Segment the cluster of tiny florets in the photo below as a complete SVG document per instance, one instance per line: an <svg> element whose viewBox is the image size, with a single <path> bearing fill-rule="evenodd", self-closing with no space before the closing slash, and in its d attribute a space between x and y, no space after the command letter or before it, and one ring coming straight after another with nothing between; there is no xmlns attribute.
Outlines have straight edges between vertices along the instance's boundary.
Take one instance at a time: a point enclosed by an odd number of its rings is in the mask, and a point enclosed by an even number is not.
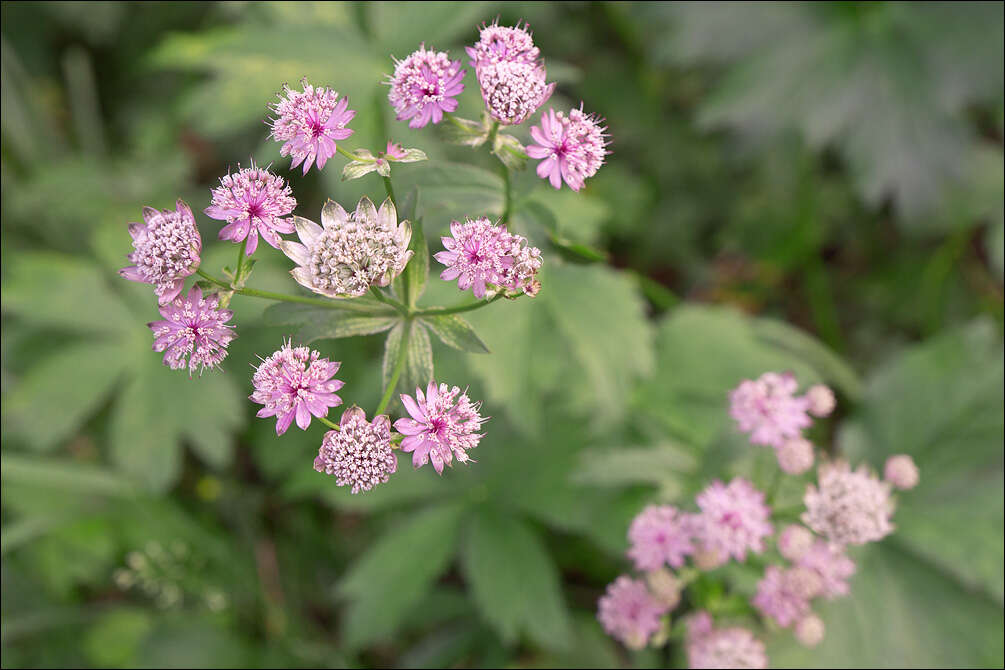
<svg viewBox="0 0 1005 670"><path fill-rule="evenodd" d="M880 480L863 464L853 471L845 461L822 464L818 470L818 484L808 486L804 499L806 510L802 517L803 523L835 544L863 544L881 539L893 531L891 517L893 510L890 484Z"/></svg>
<svg viewBox="0 0 1005 670"><path fill-rule="evenodd" d="M686 641L689 668L742 668L757 669L766 668L768 663L764 644L749 631L739 627L718 628L714 626L711 616L708 612L702 611L692 616L688 621Z"/></svg>
<svg viewBox="0 0 1005 670"><path fill-rule="evenodd" d="M467 452L477 446L482 436L478 431L485 420L479 413L480 403L472 402L466 393L456 386L452 387L430 381L424 394L422 389L417 388L414 398L405 394L399 396L410 417L397 420L394 424L395 429L405 436L400 446L404 452L413 454L413 465L417 468L431 461L435 470L441 474L445 465L451 465L454 458L463 463L472 460Z"/></svg>
<svg viewBox="0 0 1005 670"><path fill-rule="evenodd" d="M402 271L414 252L407 249L411 236L411 226L406 220L398 224L396 209L389 199L384 202L378 211L370 200L364 196L359 202L355 212L349 214L337 203L329 201L321 212L322 226L297 216L294 221L300 242L282 241L281 250L298 265L291 273L298 283L315 292L330 297L358 297L368 292L372 286L385 286Z"/></svg>
<svg viewBox="0 0 1005 670"><path fill-rule="evenodd" d="M750 433L750 443L780 448L787 440L801 437L801 432L812 423L808 415L809 403L805 397L795 396L799 384L792 374L768 372L755 380L744 380L730 395L730 413L741 431Z"/></svg>
<svg viewBox="0 0 1005 670"><path fill-rule="evenodd" d="M217 368L227 354L227 346L234 337L233 327L226 324L232 317L232 311L219 309L217 295L211 295L204 298L199 286L193 286L184 298L180 297L159 308L163 319L148 324L154 335L153 351L164 352L163 362L172 369L183 369L187 367L190 375L197 369Z"/></svg>
<svg viewBox="0 0 1005 670"><path fill-rule="evenodd" d="M585 113L582 108L573 108L568 114L550 109L542 115L540 125L531 127L531 133L534 143L526 147L529 157L542 161L537 166L537 176L549 180L554 188L559 189L563 181L573 190L578 191L583 187L586 179L594 175L603 164L607 151L606 127L602 126L602 121L593 115Z"/></svg>
<svg viewBox="0 0 1005 670"><path fill-rule="evenodd" d="M728 485L716 480L694 499L702 512L695 518L696 538L703 551L712 553L715 560L723 562L731 558L741 561L746 559L747 552L761 553L764 549L764 539L773 533L773 527L769 520L771 512L765 501L764 494L756 489L750 482L742 478L735 478Z"/></svg>
<svg viewBox="0 0 1005 670"><path fill-rule="evenodd" d="M693 518L671 505L649 505L632 522L627 535L631 546L627 553L639 571L653 571L667 565L678 569L684 565L687 556L693 553Z"/></svg>
<svg viewBox="0 0 1005 670"><path fill-rule="evenodd" d="M120 270L120 275L129 280L152 284L160 304L164 305L174 300L182 291L185 277L194 273L199 266L202 243L191 209L181 200L177 200L176 209L159 211L150 207L144 207L142 211L144 223L131 223L128 229L135 250L126 257L133 264Z"/></svg>
<svg viewBox="0 0 1005 670"><path fill-rule="evenodd" d="M323 357L316 351L304 346L293 347L288 340L282 347L267 358L257 367L253 377L254 391L250 397L252 401L264 405L257 413L258 418L277 417L276 431L279 435L283 434L295 419L301 429L306 430L311 421L311 417L326 417L329 407L335 407L343 402L335 393L343 386L343 382L333 379L341 364Z"/></svg>
<svg viewBox="0 0 1005 670"><path fill-rule="evenodd" d="M529 245L526 239L510 232L502 225L495 225L485 217L473 220L469 219L464 222L452 221L450 227L452 237L441 237L445 250L435 254L434 259L448 267L440 273L440 278L449 281L457 279L460 290L471 288L476 297L484 298L489 287L501 287L513 292L521 291L533 295L537 289L536 274L542 264L540 249Z"/></svg>
<svg viewBox="0 0 1005 670"><path fill-rule="evenodd" d="M246 254L251 256L257 248L259 235L271 246L278 249L281 241L278 233L292 233L294 229L292 221L287 218L294 210L297 203L284 179L252 164L251 168L240 169L236 174L228 174L220 179L220 186L212 190L212 205L204 210L209 217L228 222L220 231L218 239L239 242L246 240Z"/></svg>
<svg viewBox="0 0 1005 670"><path fill-rule="evenodd" d="M631 649L640 649L646 646L653 635L658 632L662 624L661 619L668 609L664 603L652 595L644 582L625 576L621 576L607 587L605 595L601 597L598 603L598 619L608 634L619 640Z"/></svg>
<svg viewBox="0 0 1005 670"><path fill-rule="evenodd" d="M305 79L301 81L304 91L296 91L285 85L279 102L273 105L272 110L276 115L271 124L271 138L283 143L280 152L283 157L292 156L291 169L303 163L303 175L315 164L320 170L336 151L336 141L347 139L354 131L346 127L356 114L354 110L348 109L348 98L339 98L339 93L324 87L314 87Z"/></svg>
<svg viewBox="0 0 1005 670"><path fill-rule="evenodd" d="M319 472L336 476L336 486L349 486L352 494L370 490L379 484L386 483L397 468L397 462L390 444L390 421L386 414L374 418L372 423L366 420L365 412L360 407L353 407L343 413L338 430L331 430L325 434L318 455L314 461L314 469Z"/></svg>
<svg viewBox="0 0 1005 670"><path fill-rule="evenodd" d="M884 480L895 488L903 490L907 490L916 487L920 480L920 474L918 469L912 458L908 455L904 454L900 454L889 457L884 466Z"/></svg>
<svg viewBox="0 0 1005 670"><path fill-rule="evenodd" d="M395 70L387 82L390 86L388 97L397 114L397 120L409 120L409 127L420 128L431 122L435 124L443 120L443 114L455 111L458 103L456 98L464 89L463 80L465 73L458 60L451 60L446 52L437 52L423 46L403 60L395 60Z"/></svg>
<svg viewBox="0 0 1005 670"><path fill-rule="evenodd" d="M490 25L483 24L479 36L479 41L472 46L466 47L466 51L471 60L469 64L473 67L506 61L515 62L535 63L540 56L540 51L534 44L532 34L529 29L529 24L519 25L513 27L501 26L496 22Z"/></svg>
<svg viewBox="0 0 1005 670"><path fill-rule="evenodd" d="M513 28L494 25L482 27L479 40L474 46L467 48L488 112L493 119L504 125L519 125L529 118L551 95L555 87L555 83L547 84L544 64L539 59L539 50L535 47L527 26Z"/></svg>

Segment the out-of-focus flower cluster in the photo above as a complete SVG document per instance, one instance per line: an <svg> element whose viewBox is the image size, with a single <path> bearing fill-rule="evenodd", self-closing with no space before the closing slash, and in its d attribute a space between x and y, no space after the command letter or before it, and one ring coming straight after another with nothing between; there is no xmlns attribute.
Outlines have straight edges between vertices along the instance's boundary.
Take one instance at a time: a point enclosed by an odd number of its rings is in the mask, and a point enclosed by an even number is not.
<svg viewBox="0 0 1005 670"><path fill-rule="evenodd" d="M142 548L129 552L126 557L125 565L114 572L113 579L119 589L138 593L153 600L156 605L163 609L175 609L190 605L198 604L214 612L226 609L230 602L223 590L204 581L200 576L205 570L205 559L193 551L187 543L176 541L165 546L159 542L151 541Z"/></svg>
<svg viewBox="0 0 1005 670"><path fill-rule="evenodd" d="M681 592L702 575L731 561L746 562L749 555L764 555L769 561L754 593L746 595L754 611L772 626L792 629L798 641L807 646L817 645L825 635L824 623L812 610L813 600L848 596L856 565L846 552L849 546L878 541L894 530L892 488L912 488L920 478L911 457L899 454L886 461L884 481L864 464L853 469L845 460L826 460L819 465L815 482L806 485L800 524L787 523L778 534L770 503L778 478L767 496L741 476L727 483L715 480L695 497L696 511L686 511L671 505L647 505L629 526L627 555L644 578L619 577L598 601L598 618L607 632L632 648L663 645L672 634L668 615L681 601ZM730 412L742 431L751 433L751 443L774 446L781 470L793 476L805 473L814 463L813 445L801 435L815 417L827 416L835 409L835 396L829 388L818 384L799 397L797 380L790 374L766 373L756 380L742 382L730 395ZM767 668L764 645L746 628L715 624L712 612L701 609L710 603L690 601L699 610L687 618L683 634L691 668ZM784 511L779 519L795 519L791 512Z"/></svg>

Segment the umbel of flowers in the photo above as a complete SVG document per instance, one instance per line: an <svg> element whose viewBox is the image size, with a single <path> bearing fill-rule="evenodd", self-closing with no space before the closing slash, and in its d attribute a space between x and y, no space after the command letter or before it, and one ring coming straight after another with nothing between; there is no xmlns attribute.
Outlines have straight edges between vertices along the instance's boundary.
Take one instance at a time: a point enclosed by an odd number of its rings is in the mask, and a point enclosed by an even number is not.
<svg viewBox="0 0 1005 670"><path fill-rule="evenodd" d="M691 510L669 505L649 505L636 516L629 527L627 556L641 577L620 576L598 601L598 619L608 633L633 649L666 644L669 639L681 639L691 668L765 668L768 663L764 645L754 633L757 628L791 629L799 643L813 647L825 637L824 623L813 611L814 601L848 596L856 566L847 553L848 547L878 541L894 531L892 489L910 489L920 481L918 471L909 455L896 455L887 460L882 480L864 464L853 468L846 460L823 458L817 468L815 481L807 482L800 510L774 510L769 502L774 490L767 494L743 477L709 483L696 497ZM794 375L769 372L754 380L745 380L729 394L730 413L740 431L748 434L752 445L774 448L780 471L796 478L810 470L816 458L814 445L803 435L816 418L827 417L837 404L830 388L816 384L801 395ZM754 555L765 568L754 592L745 594L757 622L752 628L704 607L700 600L691 600L692 613L670 616L682 601L682 594L690 585L730 561L742 563Z"/></svg>
<svg viewBox="0 0 1005 670"><path fill-rule="evenodd" d="M297 88L284 84L276 102L267 105L269 136L280 144L279 154L304 176L312 168L322 170L337 153L347 158L342 179L357 179L374 172L383 180L380 197L362 197L352 209L331 200L310 207L321 216L297 214L296 184L269 167L235 165L210 192L200 211L220 226L217 237L237 245L236 264L216 276L202 267L202 239L193 209L179 199L171 209L142 208L142 223L128 224L133 247L121 277L151 285L162 319L150 322L154 349L171 369L187 369L189 377L221 369L236 329L228 303L236 296L309 305L343 319L346 315L390 325L382 398L369 419L364 409L352 404L336 423L327 417L353 389L353 379L337 379L342 363L292 337L254 364L248 388L259 418L274 420L278 437L294 426L306 432L316 421L327 427L312 467L356 494L384 483L397 471L397 450L410 454L415 468L431 463L437 474L455 462L468 464L484 433L481 407L462 387L435 382L431 368L425 378L403 381L412 323L447 314L477 342L479 338L459 314L484 307L502 298L534 297L542 288L536 276L543 263L542 252L508 227L513 195L507 186L501 219L476 210L462 221L435 222L451 231L433 257L444 266L439 276L475 298L452 307L424 308L417 306L414 286L426 280L406 271L415 255L428 256L424 235L412 235L420 224L398 208L391 179L392 165L426 161L426 152L387 141L385 150L347 149L355 114L346 95L303 79ZM477 146L489 140L508 184L511 170L523 169L529 156L540 161L536 173L557 189L564 183L578 192L605 161L607 140L601 120L579 108L566 112L548 109L528 132L536 144L526 148L513 136L499 131L529 122L555 90L527 25L508 27L495 24L483 26L467 54L485 105L481 123L454 117L467 70L458 59L424 44L394 65L387 79L389 102L398 119L414 129L447 121L459 143ZM276 293L249 286L257 253L273 253L258 242L283 252L289 261L294 293ZM388 411L398 386L402 412L396 419ZM362 327L362 335L386 331Z"/></svg>

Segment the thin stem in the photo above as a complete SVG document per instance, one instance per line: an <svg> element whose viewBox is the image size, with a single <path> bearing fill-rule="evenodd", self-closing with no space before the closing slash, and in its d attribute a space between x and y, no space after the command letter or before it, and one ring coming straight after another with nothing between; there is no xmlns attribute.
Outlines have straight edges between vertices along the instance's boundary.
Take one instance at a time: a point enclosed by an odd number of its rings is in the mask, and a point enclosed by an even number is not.
<svg viewBox="0 0 1005 670"><path fill-rule="evenodd" d="M235 288L226 282L210 275L201 269L196 271L200 276L222 288L233 291L238 294L272 300L310 305L328 309L362 312L368 314L374 314L371 307L354 303L347 299L338 301L329 299L313 298L302 296L296 296L249 288Z"/></svg>
<svg viewBox="0 0 1005 670"><path fill-rule="evenodd" d="M502 164L502 173L504 185L504 208L501 220L502 224L508 224L511 215L512 207L512 187L510 171L508 167L504 164Z"/></svg>
<svg viewBox="0 0 1005 670"><path fill-rule="evenodd" d="M771 482L769 486L766 501L769 506L773 501L777 493L778 488L781 482L782 475L782 471L780 467L775 467Z"/></svg>
<svg viewBox="0 0 1005 670"><path fill-rule="evenodd" d="M415 316L430 316L450 314L465 312L475 310L488 305L504 297L501 292L490 299L486 300L482 300L452 307L440 308L432 308L420 310L414 313Z"/></svg>
<svg viewBox="0 0 1005 670"><path fill-rule="evenodd" d="M334 430L340 430L340 426L337 424L329 420L325 417L316 417L320 422L324 424L330 428Z"/></svg>
<svg viewBox="0 0 1005 670"><path fill-rule="evenodd" d="M384 176L383 180L386 192L393 205L397 208L397 203L393 189L390 177Z"/></svg>
<svg viewBox="0 0 1005 670"><path fill-rule="evenodd" d="M404 316L408 316L409 312L407 307L398 301L386 295L377 287L371 287L370 292L377 300L392 307Z"/></svg>
<svg viewBox="0 0 1005 670"><path fill-rule="evenodd" d="M397 359L391 377L378 406L373 415L375 417L384 412L396 387L407 358L407 351L411 332L412 322L409 318L405 323Z"/></svg>
<svg viewBox="0 0 1005 670"><path fill-rule="evenodd" d="M247 247L247 237L245 237L238 251L237 261L234 278L235 282L240 281Z"/></svg>
<svg viewBox="0 0 1005 670"><path fill-rule="evenodd" d="M353 153L347 150L340 144L336 144L336 148L337 152L350 159L354 161L359 160Z"/></svg>

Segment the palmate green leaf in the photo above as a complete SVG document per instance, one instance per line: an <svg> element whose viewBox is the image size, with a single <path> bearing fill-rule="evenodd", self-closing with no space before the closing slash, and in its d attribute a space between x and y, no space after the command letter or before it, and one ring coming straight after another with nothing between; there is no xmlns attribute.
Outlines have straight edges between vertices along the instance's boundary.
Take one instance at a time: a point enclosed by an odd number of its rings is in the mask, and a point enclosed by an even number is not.
<svg viewBox="0 0 1005 670"><path fill-rule="evenodd" d="M652 369L652 327L645 318L641 300L628 279L621 274L603 266L571 266L545 267L539 276L543 286L541 293L532 300L526 298L469 313L467 317L493 353L484 357L472 357L466 361L473 372L481 378L492 402L504 407L516 424L529 434L537 433L543 426L542 398L555 393L564 402L591 416L599 424L609 423L623 416L633 383ZM596 318L601 309L605 318Z"/></svg>
<svg viewBox="0 0 1005 670"><path fill-rule="evenodd" d="M474 599L483 617L494 627L506 643L514 644L522 634L548 649L565 649L570 645L571 631L569 616L561 592L558 572L541 541L527 525L517 519L484 508L468 519L461 549L462 567Z"/></svg>
<svg viewBox="0 0 1005 670"><path fill-rule="evenodd" d="M682 3L668 9L675 27L673 40L665 40L678 63L726 63L726 77L703 107L701 121L707 126L728 125L750 134L796 127L814 146L835 145L851 165L862 197L873 205L892 195L907 227L938 207L942 198L964 177L967 157L974 145L974 134L964 113L969 104L1000 99L1002 88L1002 5L995 3L830 5L783 3L757 8L731 3L719 6Z"/></svg>
<svg viewBox="0 0 1005 670"><path fill-rule="evenodd" d="M332 339L376 334L389 330L401 321L400 317L389 313L370 316L289 303L278 303L267 308L264 313L265 322L271 325L297 326L292 338L299 343L308 344L320 339Z"/></svg>
<svg viewBox="0 0 1005 670"><path fill-rule="evenodd" d="M406 189L417 184L421 191L423 220L428 221L438 221L463 220L467 217L487 216L494 219L501 215L503 208L503 184L500 176L472 165L440 162L426 166L422 169L410 171L395 179L396 187L400 182Z"/></svg>
<svg viewBox="0 0 1005 670"><path fill-rule="evenodd" d="M413 308L425 290L429 272L429 250L424 236L422 220L412 221L412 236L408 247L413 251L413 255L403 271L393 283L394 293L407 305Z"/></svg>
<svg viewBox="0 0 1005 670"><path fill-rule="evenodd" d="M455 349L469 353L490 353L489 349L479 337L470 324L461 317L455 314L446 314L422 317L421 321L442 342Z"/></svg>
<svg viewBox="0 0 1005 670"><path fill-rule="evenodd" d="M872 374L856 422L842 434L842 446L855 456L871 460L879 468L890 454L907 453L914 458L921 472L921 484L914 490L900 494L895 520L899 530L887 541L901 545L970 589L980 590L1001 604L1005 598L1003 562L1005 558L1005 492L1003 488L1003 396L1005 359L1000 335L992 322L980 320L904 352Z"/></svg>
<svg viewBox="0 0 1005 670"><path fill-rule="evenodd" d="M350 602L343 628L343 638L346 645L354 648L380 640L394 631L407 611L427 593L434 580L445 570L454 554L463 507L456 504L440 504L411 515L405 523L392 529L368 549L339 583L339 590Z"/></svg>

